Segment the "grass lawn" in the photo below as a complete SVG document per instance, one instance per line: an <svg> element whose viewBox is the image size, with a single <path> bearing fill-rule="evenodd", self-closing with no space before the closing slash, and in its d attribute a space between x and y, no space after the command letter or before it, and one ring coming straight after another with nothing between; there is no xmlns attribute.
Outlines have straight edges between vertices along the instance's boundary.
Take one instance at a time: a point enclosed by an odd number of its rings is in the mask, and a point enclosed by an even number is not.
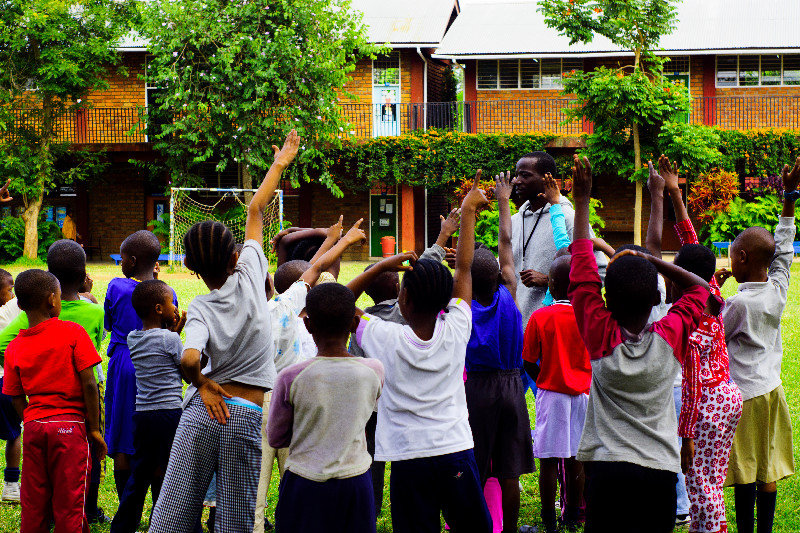
<svg viewBox="0 0 800 533"><path fill-rule="evenodd" d="M784 365L783 372L784 387L790 407L795 438L794 447L796 458L800 449L800 339L800 264L794 264L788 306L783 318ZM793 477L779 483L778 503L776 513L775 532L800 532L800 478ZM202 281L184 272L162 272L161 278L176 290L182 309L196 295L207 291ZM534 524L539 522L540 503L538 489L538 477L535 473L522 478L523 490L520 517L520 524ZM104 298L108 282L114 277L120 275L119 267L106 264L90 264L88 269L94 280L94 293L101 303ZM100 490L100 505L109 516L113 516L118 504L112 473L113 465L111 459L105 459L106 473ZM1 505L0 510L0 533L10 533L19 531L19 506ZM391 531L388 495L388 470L384 495L384 503L378 526L378 531ZM340 278L345 283L362 271L366 263L343 263ZM736 532L732 488L725 491L730 531ZM269 495L269 516L271 521L277 497L278 476L274 476ZM726 286L724 292L726 296L734 293L736 284L732 279ZM529 392L528 403L531 420L534 420L534 402ZM363 307L372 303L365 295L357 302ZM141 530L146 530L145 525L150 507L148 501ZM5 267L16 276L24 267ZM109 531L108 526L95 526L92 532ZM0 455L0 467L5 466L4 458ZM107 363L103 345L104 367Z"/></svg>

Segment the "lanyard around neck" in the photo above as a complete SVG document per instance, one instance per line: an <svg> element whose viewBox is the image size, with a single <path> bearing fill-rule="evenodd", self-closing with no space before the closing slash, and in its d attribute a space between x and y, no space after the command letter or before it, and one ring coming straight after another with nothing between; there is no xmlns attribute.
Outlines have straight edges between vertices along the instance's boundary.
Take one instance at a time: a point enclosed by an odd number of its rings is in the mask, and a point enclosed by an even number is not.
<svg viewBox="0 0 800 533"><path fill-rule="evenodd" d="M537 228L542 216L544 212L544 207L539 209L539 213L533 228L531 232L525 240L525 214L523 211L522 222L522 232L521 239L523 244L522 249L522 253L523 265L529 243ZM526 209L526 211L534 212L530 210L530 204Z"/></svg>

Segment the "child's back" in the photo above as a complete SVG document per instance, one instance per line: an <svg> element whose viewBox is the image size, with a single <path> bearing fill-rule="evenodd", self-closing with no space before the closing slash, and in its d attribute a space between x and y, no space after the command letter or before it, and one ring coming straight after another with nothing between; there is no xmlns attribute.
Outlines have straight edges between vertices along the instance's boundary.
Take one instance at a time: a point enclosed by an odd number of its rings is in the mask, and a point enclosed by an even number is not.
<svg viewBox="0 0 800 533"><path fill-rule="evenodd" d="M182 402L182 381L180 371L180 359L182 352L182 342L178 333L165 329L149 329L145 330L135 330L129 333L127 340L133 365L136 370L136 382L137 386L136 411L164 409L180 409Z"/></svg>

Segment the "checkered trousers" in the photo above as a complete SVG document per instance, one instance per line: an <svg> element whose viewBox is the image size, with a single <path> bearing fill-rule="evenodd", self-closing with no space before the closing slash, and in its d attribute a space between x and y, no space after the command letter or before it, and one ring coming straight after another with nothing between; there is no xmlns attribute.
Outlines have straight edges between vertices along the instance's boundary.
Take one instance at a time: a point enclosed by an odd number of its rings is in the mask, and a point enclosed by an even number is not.
<svg viewBox="0 0 800 533"><path fill-rule="evenodd" d="M217 472L217 496L216 533L253 533L255 506L261 459L261 428L262 414L260 410L235 404L227 404L231 415L225 426L210 418L200 397L196 394L184 411L176 433L162 489L151 518L150 533L193 533L202 511L202 503L213 474Z"/></svg>

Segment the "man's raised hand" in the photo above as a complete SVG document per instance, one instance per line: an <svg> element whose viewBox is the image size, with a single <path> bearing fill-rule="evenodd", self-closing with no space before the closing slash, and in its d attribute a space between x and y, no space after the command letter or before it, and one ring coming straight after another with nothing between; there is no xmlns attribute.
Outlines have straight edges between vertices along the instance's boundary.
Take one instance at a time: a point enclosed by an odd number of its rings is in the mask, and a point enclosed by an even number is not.
<svg viewBox="0 0 800 533"><path fill-rule="evenodd" d="M677 162L671 163L668 157L662 154L659 158L658 163L658 171L665 183L666 190L679 190L678 175L678 167Z"/></svg>
<svg viewBox="0 0 800 533"><path fill-rule="evenodd" d="M293 161L297 154L299 149L300 139L295 129L292 129L286 138L283 147L279 149L276 145L271 145L274 153L274 163L282 165L285 168Z"/></svg>
<svg viewBox="0 0 800 533"><path fill-rule="evenodd" d="M0 188L0 203L4 203L12 201L13 199L8 191L11 181L10 177L5 184Z"/></svg>
<svg viewBox="0 0 800 533"><path fill-rule="evenodd" d="M592 170L590 162L585 156L581 157L574 153L573 158L574 165L573 168L573 198L576 200L587 200L591 197L592 177Z"/></svg>

